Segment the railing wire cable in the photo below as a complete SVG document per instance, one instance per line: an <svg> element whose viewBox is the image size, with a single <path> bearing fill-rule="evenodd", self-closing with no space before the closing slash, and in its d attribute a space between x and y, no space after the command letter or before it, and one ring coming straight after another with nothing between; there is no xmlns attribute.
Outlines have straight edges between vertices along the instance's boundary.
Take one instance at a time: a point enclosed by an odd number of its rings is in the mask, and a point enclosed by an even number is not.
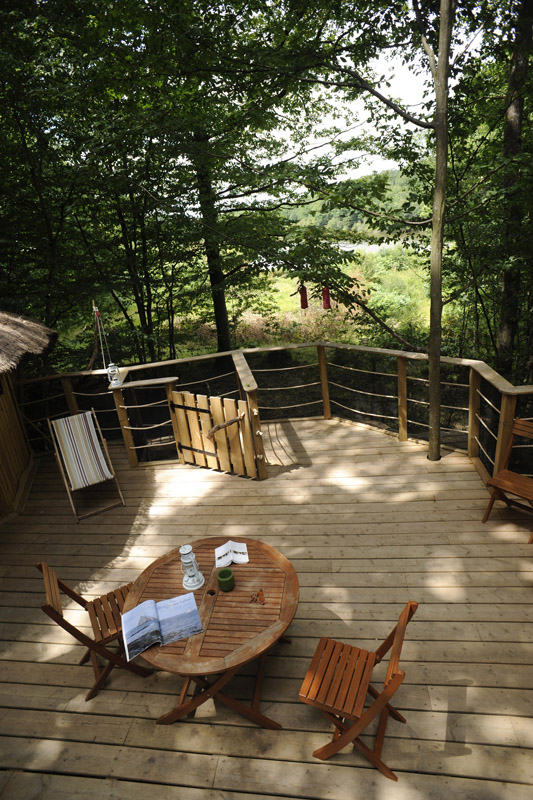
<svg viewBox="0 0 533 800"><path fill-rule="evenodd" d="M294 366L290 367L268 368L255 369L257 368L253 368L253 373L274 372L294 370L300 369L304 369L316 366L320 363L318 361L307 364Z"/></svg>
<svg viewBox="0 0 533 800"><path fill-rule="evenodd" d="M396 378L398 374L394 373L387 373L368 370L364 370L334 363L327 361L328 366L332 366L349 371L357 372L364 374L377 375L387 377Z"/></svg>
<svg viewBox="0 0 533 800"><path fill-rule="evenodd" d="M261 387L259 391L264 392L283 391L291 389L298 389L310 387L320 385L320 381L299 385L292 385L276 387Z"/></svg>
<svg viewBox="0 0 533 800"><path fill-rule="evenodd" d="M152 407L160 405L166 405L168 401L167 401L166 397L164 400L156 401L152 403L141 404L133 405L120 405L120 408L125 409L139 408L143 408Z"/></svg>
<svg viewBox="0 0 533 800"><path fill-rule="evenodd" d="M272 410L285 409L298 408L311 405L318 404L322 404L322 399L313 401L291 405L270 407L266 406L258 406L259 410Z"/></svg>
<svg viewBox="0 0 533 800"><path fill-rule="evenodd" d="M364 411L360 411L344 405L330 398L330 402L344 409L353 413L367 416L376 417L384 419L390 419L397 420L398 418L397 416L393 416L378 414L373 413Z"/></svg>
<svg viewBox="0 0 533 800"><path fill-rule="evenodd" d="M172 420L168 420L161 423L151 425L147 426L136 427L130 426L124 426L124 429L128 430L137 431L144 431L162 427L166 425L172 425Z"/></svg>
<svg viewBox="0 0 533 800"><path fill-rule="evenodd" d="M488 461L494 466L494 461L489 455L477 437L474 437L476 442L478 446L484 454Z"/></svg>
<svg viewBox="0 0 533 800"><path fill-rule="evenodd" d="M477 391L481 398L489 405L499 414L501 413L500 409L498 408L484 395L482 393L478 388Z"/></svg>
<svg viewBox="0 0 533 800"><path fill-rule="evenodd" d="M475 415L479 422L492 437L497 441L497 436L491 429L480 415L476 412L476 414Z"/></svg>
<svg viewBox="0 0 533 800"><path fill-rule="evenodd" d="M77 396L100 396L111 395L113 391L91 392L82 392L73 390L72 393L73 394Z"/></svg>
<svg viewBox="0 0 533 800"><path fill-rule="evenodd" d="M338 384L332 381L329 381L330 384L338 388L349 391L355 393L366 395L366 396L377 397L385 399L393 399L398 400L397 395L387 395L375 393L367 392Z"/></svg>
<svg viewBox="0 0 533 800"><path fill-rule="evenodd" d="M32 405L38 403L42 403L54 399L61 398L65 399L65 396L63 392L55 395L48 396L45 398L40 398L36 400L24 401L19 404L22 408L22 406Z"/></svg>

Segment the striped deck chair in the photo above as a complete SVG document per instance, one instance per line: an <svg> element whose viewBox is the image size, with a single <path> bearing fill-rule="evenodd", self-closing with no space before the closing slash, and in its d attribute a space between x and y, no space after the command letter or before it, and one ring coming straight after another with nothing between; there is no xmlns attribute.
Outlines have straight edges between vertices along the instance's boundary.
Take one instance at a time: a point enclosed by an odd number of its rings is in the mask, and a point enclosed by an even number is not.
<svg viewBox="0 0 533 800"><path fill-rule="evenodd" d="M56 458L76 521L120 505L126 504L114 472L106 442L103 437L93 408L92 410L75 415L54 420L48 420ZM80 514L75 507L72 492L114 479L120 498L111 503Z"/></svg>

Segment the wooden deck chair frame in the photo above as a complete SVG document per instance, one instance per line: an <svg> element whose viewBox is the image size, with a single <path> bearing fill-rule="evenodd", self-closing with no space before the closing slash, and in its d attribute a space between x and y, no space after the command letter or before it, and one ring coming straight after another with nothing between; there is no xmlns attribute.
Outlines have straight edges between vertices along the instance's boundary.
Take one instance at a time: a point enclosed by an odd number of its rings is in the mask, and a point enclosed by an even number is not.
<svg viewBox="0 0 533 800"><path fill-rule="evenodd" d="M97 693L115 666L121 667L141 676L151 675L151 670L127 661L124 655L124 647L122 637L121 615L125 600L133 584L125 585L94 600L87 600L58 578L54 570L43 561L35 565L43 575L46 603L41 606L44 613L87 648L79 663L84 665L90 658L93 668L95 681L84 699L88 701ZM64 618L61 597L61 593L65 594L87 611L93 632L93 639ZM110 650L107 645L118 641L118 649ZM103 667L99 661L99 657L106 663Z"/></svg>
<svg viewBox="0 0 533 800"><path fill-rule="evenodd" d="M76 522L120 505L125 505L125 501L113 468L106 441L103 436L93 407L90 411L54 420L48 419L51 436L54 447L55 456ZM73 492L111 480L114 481L120 498L110 503L79 515L74 502ZM74 428L59 432L59 427L63 428L74 419L79 424L83 418L85 425L76 424L82 442L88 445L85 460L90 459L92 468L89 477L84 468L84 455L78 444ZM68 460L64 451L68 446L70 456ZM75 485L78 481L81 485Z"/></svg>
<svg viewBox="0 0 533 800"><path fill-rule="evenodd" d="M350 744L359 749L374 766L386 777L396 781L398 776L380 759L389 716L405 723L405 719L389 702L404 680L405 672L398 667L407 625L418 607L417 602L409 601L399 616L398 623L378 649L373 652L323 637L319 642L299 693L299 700L319 709L334 726L332 741L314 751L313 756L324 761ZM390 649L391 653L382 690L378 691L370 682L374 667L381 662ZM379 714L380 719L373 749L369 748L359 737ZM365 709L367 694L373 699Z"/></svg>
<svg viewBox="0 0 533 800"><path fill-rule="evenodd" d="M533 479L529 477L508 469L508 465L515 437L533 439L533 422L518 418L514 418L511 434L504 458L503 465L496 475L489 479L486 485L492 489L491 497L482 520L484 524L491 513L494 503L498 499L504 501L508 507L514 506L533 514ZM532 531L528 542L533 544L533 533ZM526 500L530 505L526 505L522 500ZM509 498L508 493L515 496ZM522 499L517 501L516 496Z"/></svg>

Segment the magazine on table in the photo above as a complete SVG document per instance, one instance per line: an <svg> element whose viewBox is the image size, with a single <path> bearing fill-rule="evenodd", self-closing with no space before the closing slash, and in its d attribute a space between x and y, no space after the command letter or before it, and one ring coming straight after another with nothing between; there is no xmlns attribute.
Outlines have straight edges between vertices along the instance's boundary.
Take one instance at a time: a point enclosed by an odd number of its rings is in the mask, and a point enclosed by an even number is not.
<svg viewBox="0 0 533 800"><path fill-rule="evenodd" d="M201 632L203 629L193 592L157 602L151 599L122 614L122 629L127 661L131 660L150 647L156 644L165 645Z"/></svg>
<svg viewBox="0 0 533 800"><path fill-rule="evenodd" d="M225 567L232 563L241 564L248 563L249 559L246 543L235 542L230 540L229 541L215 549L215 564L216 568Z"/></svg>

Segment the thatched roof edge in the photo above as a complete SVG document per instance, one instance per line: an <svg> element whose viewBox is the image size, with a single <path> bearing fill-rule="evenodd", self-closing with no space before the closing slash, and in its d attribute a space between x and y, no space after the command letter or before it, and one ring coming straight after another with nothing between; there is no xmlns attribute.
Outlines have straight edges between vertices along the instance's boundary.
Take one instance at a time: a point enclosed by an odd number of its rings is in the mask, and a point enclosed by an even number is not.
<svg viewBox="0 0 533 800"><path fill-rule="evenodd" d="M9 372L17 367L24 355L29 354L39 355L52 348L56 342L58 336L57 332L36 321L8 312L0 311L0 373Z"/></svg>

